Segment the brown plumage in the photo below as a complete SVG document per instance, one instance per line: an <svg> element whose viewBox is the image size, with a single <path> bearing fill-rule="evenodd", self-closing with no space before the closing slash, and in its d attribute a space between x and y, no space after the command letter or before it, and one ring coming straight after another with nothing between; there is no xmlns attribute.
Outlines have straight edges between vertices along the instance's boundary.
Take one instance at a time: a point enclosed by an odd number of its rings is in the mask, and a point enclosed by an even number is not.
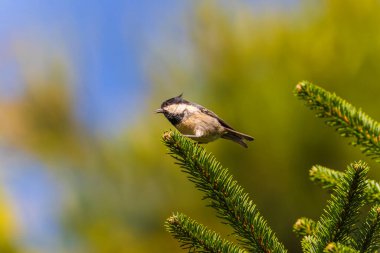
<svg viewBox="0 0 380 253"><path fill-rule="evenodd" d="M167 100L163 102L160 109L156 110L157 113L163 113L168 120L184 135L200 143L207 143L215 140L221 137L235 142L246 148L248 147L245 141L252 141L255 139L249 135L238 132L213 112L200 105L188 101L182 98L182 95L175 97Z"/></svg>

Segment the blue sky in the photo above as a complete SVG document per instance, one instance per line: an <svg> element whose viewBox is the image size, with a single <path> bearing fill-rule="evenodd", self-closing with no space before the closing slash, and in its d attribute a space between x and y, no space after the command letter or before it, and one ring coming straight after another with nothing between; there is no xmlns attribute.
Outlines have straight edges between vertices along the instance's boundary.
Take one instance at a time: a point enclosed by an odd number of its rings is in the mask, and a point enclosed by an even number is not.
<svg viewBox="0 0 380 253"><path fill-rule="evenodd" d="M177 24L168 20L183 10L184 2L167 0L159 1L137 1L63 0L1 0L0 8L0 99L11 99L21 94L24 86L23 79L24 63L20 63L20 58L32 56L33 61L25 65L34 71L45 72L50 60L61 56L68 66L75 93L76 111L81 121L91 130L107 134L123 129L134 116L132 108L138 107L149 90L149 85L142 66L143 57L155 41L156 36L162 36L168 23ZM54 246L60 236L58 222L60 199L56 181L41 164L29 157L11 150L6 146L0 146L2 154L11 153L13 158L6 159L0 169L5 184L16 204L19 218L24 230L21 240L28 246ZM20 47L27 51L18 52Z"/></svg>
<svg viewBox="0 0 380 253"><path fill-rule="evenodd" d="M18 69L17 58L13 53L16 44L29 47L31 51L41 52L44 58L53 58L64 54L72 74L76 91L77 111L79 118L96 131L106 132L120 130L117 126L128 124L128 119L133 118L131 107L137 107L149 88L145 74L141 64L144 56L154 42L156 36L163 35L166 23L177 24L169 21L173 17L179 17L176 14L184 10L185 1L172 1L168 0L158 1L124 1L120 0L106 1L97 0L93 1L60 0L26 0L22 1L4 0L0 2L0 55L7 55L0 66L0 71L7 72L0 80L0 90L3 94L16 93L22 89L20 74L23 70Z"/></svg>
<svg viewBox="0 0 380 253"><path fill-rule="evenodd" d="M61 233L58 216L60 216L61 204L60 182L54 175L44 168L41 163L23 153L4 145L0 145L0 173L1 183L3 187L1 193L5 195L11 202L12 217L16 219L16 224L18 236L15 241L27 247L47 250L55 247L60 243Z"/></svg>
<svg viewBox="0 0 380 253"><path fill-rule="evenodd" d="M142 64L149 55L150 50L159 48L159 43L171 32L177 34L185 34L185 26L180 18L191 10L191 6L198 0L162 0L158 1L138 0L20 0L0 0L0 98L6 94L14 95L22 92L23 86L21 75L24 70L18 66L19 57L23 57L19 52L15 52L15 48L23 47L30 51L23 54L34 56L33 63L38 71L46 71L47 65L45 61L61 57L65 60L76 91L76 107L78 116L90 129L104 134L116 132L124 128L134 117L133 108L140 107L149 91L150 85ZM239 0L244 3L254 3L261 8L266 5L278 8L293 6L296 0ZM38 70L39 63L43 67ZM230 1L220 1L226 3Z"/></svg>

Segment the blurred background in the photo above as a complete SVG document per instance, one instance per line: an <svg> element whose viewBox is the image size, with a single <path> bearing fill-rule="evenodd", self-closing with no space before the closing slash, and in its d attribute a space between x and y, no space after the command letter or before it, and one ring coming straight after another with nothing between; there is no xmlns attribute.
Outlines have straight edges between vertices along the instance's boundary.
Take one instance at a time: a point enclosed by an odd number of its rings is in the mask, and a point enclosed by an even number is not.
<svg viewBox="0 0 380 253"><path fill-rule="evenodd" d="M292 232L292 226L298 217L306 216L317 220L328 197L327 193L309 181L308 171L314 163L341 170L354 160L363 159L371 164L370 178L379 180L379 166L362 155L358 149L350 146L293 96L292 90L300 80L309 80L343 97L376 119L380 119L379 102L380 84L380 1L319 1L273 0L203 1L199 0L163 1L117 1L0 0L0 252L183 252L163 227L164 220L173 212L181 211L232 240L231 230L219 222L200 194L173 163L161 141L161 134L172 127L164 117L153 113L165 99L184 93L184 97L212 109L238 130L254 136L256 140L246 150L234 143L220 140L206 146L248 192L279 238L291 252L301 252L300 242Z"/></svg>

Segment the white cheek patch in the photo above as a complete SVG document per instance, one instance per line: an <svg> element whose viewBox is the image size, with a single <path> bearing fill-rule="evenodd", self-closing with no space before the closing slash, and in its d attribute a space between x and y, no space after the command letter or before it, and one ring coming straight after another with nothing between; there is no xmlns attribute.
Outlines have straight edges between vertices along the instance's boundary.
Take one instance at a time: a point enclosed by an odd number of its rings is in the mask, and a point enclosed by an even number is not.
<svg viewBox="0 0 380 253"><path fill-rule="evenodd" d="M186 108L189 113L192 113L200 111L198 110L200 109L192 105L186 105L188 106L185 105Z"/></svg>
<svg viewBox="0 0 380 253"><path fill-rule="evenodd" d="M198 111L200 110L196 107L192 105L184 104L173 104L166 107L167 112L168 111L175 114L177 113L179 114L185 111L186 109L188 112L189 113L193 113Z"/></svg>

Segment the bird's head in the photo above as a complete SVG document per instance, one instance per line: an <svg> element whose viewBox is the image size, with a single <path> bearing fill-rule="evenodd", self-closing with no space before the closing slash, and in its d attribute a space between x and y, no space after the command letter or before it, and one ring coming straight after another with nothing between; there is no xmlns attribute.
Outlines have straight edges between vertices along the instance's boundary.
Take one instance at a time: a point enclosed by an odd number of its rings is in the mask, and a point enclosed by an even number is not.
<svg viewBox="0 0 380 253"><path fill-rule="evenodd" d="M174 125L176 125L181 122L185 115L189 112L189 108L193 107L190 102L182 98L182 93L181 95L171 98L167 100L162 103L160 108L156 110L156 113L163 113L168 120Z"/></svg>

